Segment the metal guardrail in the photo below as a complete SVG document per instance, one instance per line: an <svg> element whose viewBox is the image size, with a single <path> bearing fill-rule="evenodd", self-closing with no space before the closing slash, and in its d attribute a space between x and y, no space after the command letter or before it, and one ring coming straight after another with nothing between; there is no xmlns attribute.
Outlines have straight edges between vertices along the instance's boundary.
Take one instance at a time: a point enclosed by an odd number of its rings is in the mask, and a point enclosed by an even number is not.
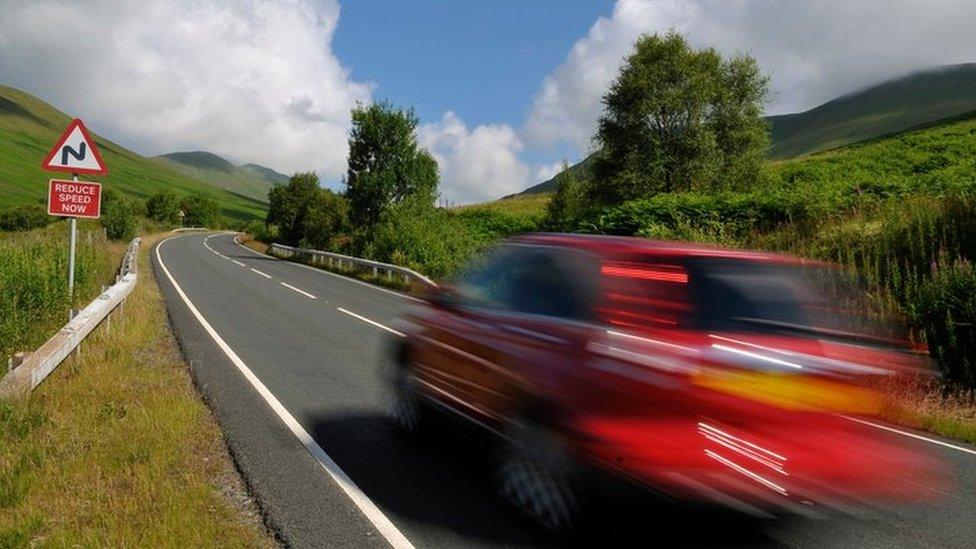
<svg viewBox="0 0 976 549"><path fill-rule="evenodd" d="M437 287L437 283L428 277L409 268L330 252L299 248L273 243L268 248L268 254L277 257L284 259L296 260L310 265L334 269L349 269L369 273L375 278L379 278L381 271L388 280L392 281L395 274L402 278L405 284L415 283L428 288Z"/></svg>
<svg viewBox="0 0 976 549"><path fill-rule="evenodd" d="M27 394L35 388L69 356L94 329L117 307L124 302L135 286L137 281L138 251L140 240L137 236L129 245L114 284L77 313L68 323L38 349L26 356L20 364L0 379L0 398L9 398Z"/></svg>

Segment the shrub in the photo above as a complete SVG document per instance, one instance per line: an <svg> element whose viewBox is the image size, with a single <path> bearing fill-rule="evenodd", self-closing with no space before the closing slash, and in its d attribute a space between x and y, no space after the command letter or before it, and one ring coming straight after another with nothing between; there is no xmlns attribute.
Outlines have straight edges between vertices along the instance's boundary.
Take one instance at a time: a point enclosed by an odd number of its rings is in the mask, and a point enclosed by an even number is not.
<svg viewBox="0 0 976 549"><path fill-rule="evenodd" d="M180 207L183 211L185 215L183 225L189 227L198 227L217 228L221 226L221 218L217 202L212 198L201 193L193 193L183 198L180 203Z"/></svg>
<svg viewBox="0 0 976 549"><path fill-rule="evenodd" d="M372 232L372 237L363 247L363 254L377 261L390 262L411 268L434 278L444 277L457 271L463 263L484 245L479 240L457 216L423 203L410 200L387 209Z"/></svg>
<svg viewBox="0 0 976 549"><path fill-rule="evenodd" d="M55 218L49 215L44 207L38 204L23 204L0 211L0 230L9 231L21 231L44 227L51 223Z"/></svg>
<svg viewBox="0 0 976 549"><path fill-rule="evenodd" d="M922 284L912 308L913 319L924 333L931 355L935 358L946 381L953 386L976 388L976 310L976 270L970 262L961 261L938 267L932 279Z"/></svg>
<svg viewBox="0 0 976 549"><path fill-rule="evenodd" d="M146 204L147 216L151 219L170 225L175 225L180 223L180 203L175 194L167 191L161 191L154 194L148 199Z"/></svg>
<svg viewBox="0 0 976 549"><path fill-rule="evenodd" d="M108 237L113 240L130 240L135 237L138 231L137 216L140 206L136 201L114 191L109 190L104 193L102 199L102 210L100 219Z"/></svg>

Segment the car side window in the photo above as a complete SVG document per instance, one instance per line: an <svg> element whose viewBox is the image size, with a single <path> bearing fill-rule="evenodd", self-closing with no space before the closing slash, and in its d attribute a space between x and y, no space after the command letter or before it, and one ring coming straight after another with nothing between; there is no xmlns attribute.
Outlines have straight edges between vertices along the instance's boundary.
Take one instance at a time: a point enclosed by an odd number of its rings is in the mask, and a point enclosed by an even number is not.
<svg viewBox="0 0 976 549"><path fill-rule="evenodd" d="M514 250L507 246L501 246L491 250L468 266L455 281L455 292L458 304L463 306L494 309L505 308L508 297L511 293L507 287L509 280L508 273Z"/></svg>
<svg viewBox="0 0 976 549"><path fill-rule="evenodd" d="M582 290L580 273L574 272L569 263L557 250L526 250L513 265L510 274L511 280L508 286L511 292L506 301L508 308L516 312L561 318L580 319L585 318L588 307Z"/></svg>

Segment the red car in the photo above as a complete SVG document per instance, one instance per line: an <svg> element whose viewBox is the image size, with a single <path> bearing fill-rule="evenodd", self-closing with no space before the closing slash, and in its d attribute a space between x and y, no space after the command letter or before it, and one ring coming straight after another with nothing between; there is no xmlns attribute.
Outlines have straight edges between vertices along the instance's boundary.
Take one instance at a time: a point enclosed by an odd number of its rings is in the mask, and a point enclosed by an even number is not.
<svg viewBox="0 0 976 549"><path fill-rule="evenodd" d="M713 503L756 514L930 497L931 492L920 487L937 478L937 465L927 456L852 416L874 415L882 401L872 388L885 379L925 369L924 356L864 320L838 269L785 256L634 238L546 234L516 236L483 256L450 286L436 290L428 303L403 321L405 336L396 353L393 418L404 431L416 433L432 410L446 411L497 436L501 451L496 470L499 493L532 519L553 530L567 530L573 522L585 489L583 470L597 470L684 500Z"/></svg>

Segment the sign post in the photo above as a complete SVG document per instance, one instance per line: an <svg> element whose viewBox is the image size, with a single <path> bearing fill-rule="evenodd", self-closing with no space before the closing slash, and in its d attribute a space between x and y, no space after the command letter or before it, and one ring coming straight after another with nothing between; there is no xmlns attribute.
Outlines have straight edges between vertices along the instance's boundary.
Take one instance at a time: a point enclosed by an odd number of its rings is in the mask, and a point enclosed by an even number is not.
<svg viewBox="0 0 976 549"><path fill-rule="evenodd" d="M74 119L42 162L41 167L47 171L72 173L72 181L52 179L49 184L48 203L48 214L69 218L68 284L69 288L69 296L73 296L75 266L77 223L77 217L96 218L100 217L101 186L97 183L82 182L78 180L78 174L107 175L108 171L95 144L81 119Z"/></svg>

